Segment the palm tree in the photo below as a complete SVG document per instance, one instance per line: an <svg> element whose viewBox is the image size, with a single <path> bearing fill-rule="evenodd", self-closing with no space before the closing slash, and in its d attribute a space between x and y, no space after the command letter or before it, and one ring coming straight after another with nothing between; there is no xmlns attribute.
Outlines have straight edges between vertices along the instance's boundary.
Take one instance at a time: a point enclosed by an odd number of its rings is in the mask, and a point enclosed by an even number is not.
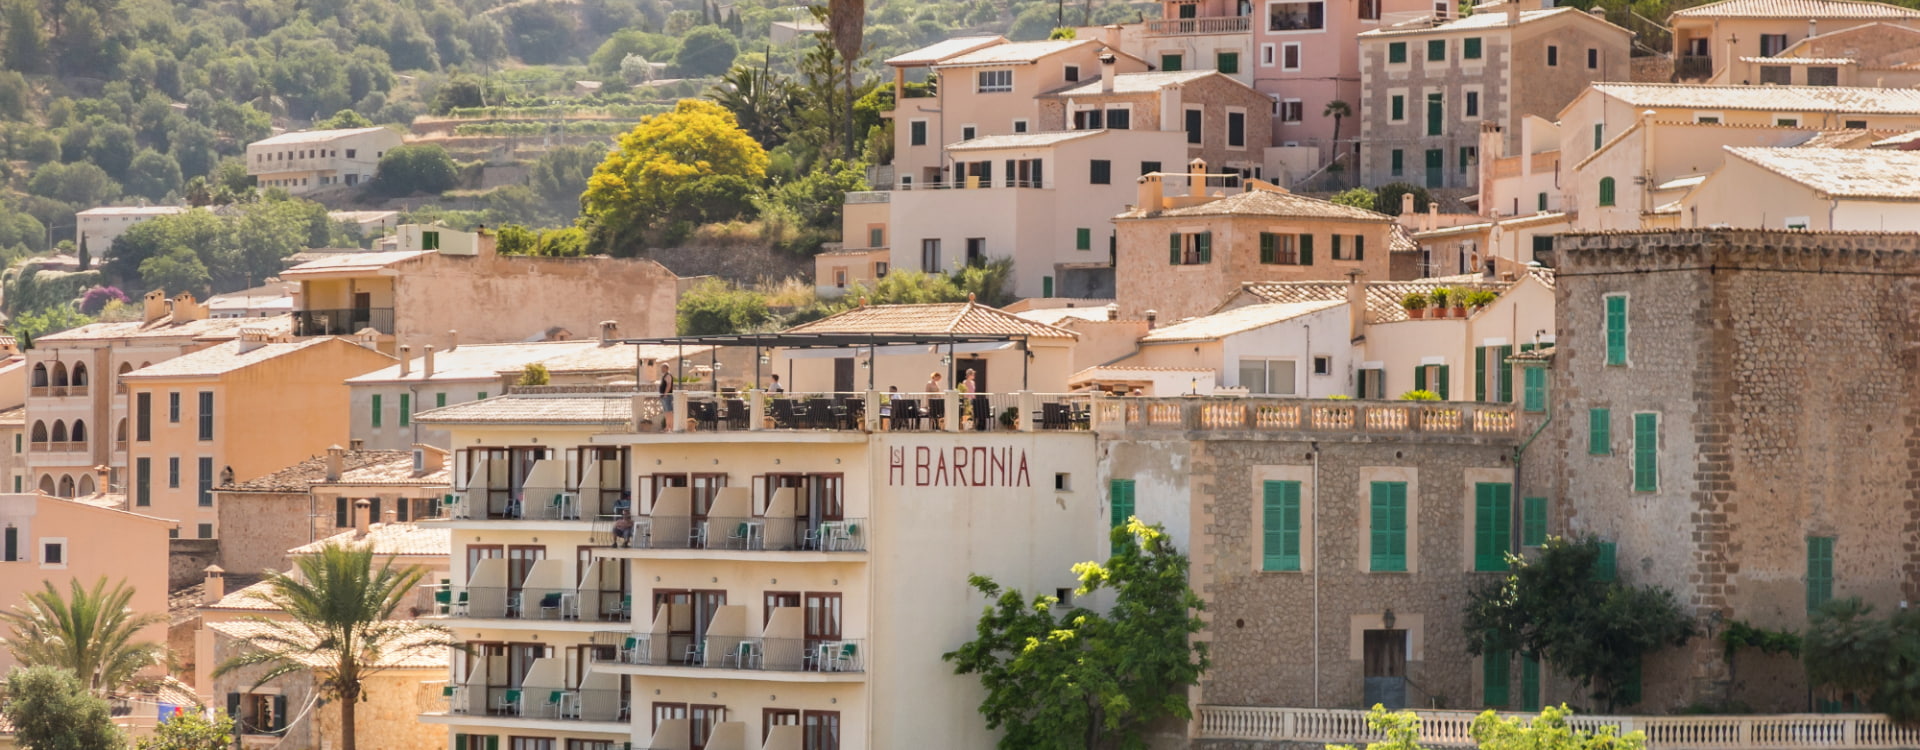
<svg viewBox="0 0 1920 750"><path fill-rule="evenodd" d="M440 628L391 618L427 572L421 566L394 567L390 557L376 568L371 549L364 545L329 545L317 554L300 556L292 573L271 573L259 598L282 609L285 619L254 618L262 631L244 639L249 648L218 666L213 675L219 677L248 667L265 667L254 685L258 686L289 673L312 672L318 694L341 705L342 750L356 750L356 711L366 680L398 661L419 652L451 645Z"/></svg>
<svg viewBox="0 0 1920 750"><path fill-rule="evenodd" d="M1352 115L1352 111L1350 105L1344 101L1335 99L1328 102L1323 113L1323 117L1330 117L1334 119L1334 127L1332 139L1336 155L1338 154L1340 130L1343 119Z"/></svg>
<svg viewBox="0 0 1920 750"><path fill-rule="evenodd" d="M44 589L24 594L25 603L0 616L0 621L10 626L12 634L0 641L25 666L52 666L73 671L95 695L108 696L133 683L141 670L164 663L165 649L160 642L134 640L141 630L167 621L162 613L135 613L128 605L135 591L122 580L109 589L104 575L88 590L77 580L70 581L71 595L63 598L52 582L44 582Z"/></svg>
<svg viewBox="0 0 1920 750"><path fill-rule="evenodd" d="M840 57L840 62L844 67L846 93L844 154L851 160L854 156L854 145L857 141L857 135L853 133L854 71L863 49L864 25L866 10L866 0L829 0L827 27L829 37Z"/></svg>

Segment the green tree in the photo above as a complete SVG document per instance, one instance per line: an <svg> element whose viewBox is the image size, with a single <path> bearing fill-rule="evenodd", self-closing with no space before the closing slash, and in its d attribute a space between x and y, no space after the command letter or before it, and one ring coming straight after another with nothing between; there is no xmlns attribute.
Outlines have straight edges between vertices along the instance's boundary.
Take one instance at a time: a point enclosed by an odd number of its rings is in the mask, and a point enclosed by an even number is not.
<svg viewBox="0 0 1920 750"><path fill-rule="evenodd" d="M683 37L679 49L674 58L674 67L681 75L690 77L717 76L727 72L738 55L738 45L732 33L717 26L708 25L694 28Z"/></svg>
<svg viewBox="0 0 1920 750"><path fill-rule="evenodd" d="M1906 724L1920 723L1920 613L1905 608L1895 611L1885 618L1873 617L1874 608L1856 597L1827 602L1815 611L1803 641L1804 661L1809 681L1826 697L1844 705L1864 706Z"/></svg>
<svg viewBox="0 0 1920 750"><path fill-rule="evenodd" d="M1353 114L1351 106L1343 100L1336 99L1326 103L1322 116L1334 119L1334 127L1331 142L1335 145L1336 153L1339 153L1339 137L1343 120Z"/></svg>
<svg viewBox="0 0 1920 750"><path fill-rule="evenodd" d="M1409 194L1414 195L1414 212L1426 212L1428 202L1433 202L1430 193L1423 187L1405 182L1393 182L1382 186L1377 190L1373 210L1392 216L1400 216L1402 208L1402 195Z"/></svg>
<svg viewBox="0 0 1920 750"><path fill-rule="evenodd" d="M801 179L784 184L771 191L770 199L791 210L815 228L836 229L840 227L842 209L847 192L869 190L863 164L835 159L822 167L810 171Z"/></svg>
<svg viewBox="0 0 1920 750"><path fill-rule="evenodd" d="M1115 602L1107 614L1079 609L1057 614L1058 599L1043 594L1029 600L1018 590L1004 589L987 577L972 575L970 584L993 602L980 617L975 639L942 656L961 674L979 674L988 695L980 708L990 727L1004 731L999 747L1007 750L1118 747L1132 749L1147 747L1144 732L1155 720L1192 718L1186 692L1209 666L1206 644L1192 639L1205 625L1197 615L1205 605L1187 584L1188 562L1158 525L1148 526L1135 518L1111 530L1112 555L1104 565L1088 561L1073 566L1081 581L1077 597L1111 588Z"/></svg>
<svg viewBox="0 0 1920 750"><path fill-rule="evenodd" d="M173 294L190 292L203 299L210 296L211 275L206 265L194 251L186 247L174 246L162 253L148 258L138 265L139 278L150 289L163 289Z"/></svg>
<svg viewBox="0 0 1920 750"><path fill-rule="evenodd" d="M113 695L135 682L140 671L164 663L165 644L137 639L142 629L167 622L164 613L137 613L129 606L135 590L122 581L109 588L105 577L99 578L89 590L77 580L70 581L70 594L64 598L51 581L42 582L45 588L25 594L25 601L0 617L12 632L1 641L23 666L52 666L75 673L90 691L101 696Z"/></svg>
<svg viewBox="0 0 1920 750"><path fill-rule="evenodd" d="M538 234L524 226L515 224L507 224L499 227L496 231L496 252L502 255L530 255L534 254L538 239Z"/></svg>
<svg viewBox="0 0 1920 750"><path fill-rule="evenodd" d="M373 183L373 189L380 194L395 197L423 193L437 194L456 187L458 179L457 170L450 155L439 144L415 144L399 146L389 150L380 158Z"/></svg>
<svg viewBox="0 0 1920 750"><path fill-rule="evenodd" d="M1377 196L1373 191L1363 187L1355 187L1335 194L1329 198L1331 203L1369 210L1376 210L1377 203Z"/></svg>
<svg viewBox="0 0 1920 750"><path fill-rule="evenodd" d="M138 750L227 750L234 745L234 719L222 714L211 720L196 712L186 712L168 719L156 727L154 735L140 740L137 746Z"/></svg>
<svg viewBox="0 0 1920 750"><path fill-rule="evenodd" d="M548 369L544 364L536 362L526 364L517 383L521 386L544 386L550 384L550 374Z"/></svg>
<svg viewBox="0 0 1920 750"><path fill-rule="evenodd" d="M645 117L635 129L621 137L618 147L595 169L582 200L584 214L597 224L597 241L629 256L639 232L673 213L681 204L682 192L690 182L712 175L733 175L755 182L764 178L768 162L766 151L740 128L730 112L711 101L682 99L671 112Z"/></svg>
<svg viewBox="0 0 1920 750"><path fill-rule="evenodd" d="M798 109L798 91L791 81L771 71L770 58L764 58L760 68L737 65L728 71L719 84L709 90L709 97L733 113L740 127L765 148L773 148L784 140L790 114Z"/></svg>
<svg viewBox="0 0 1920 750"><path fill-rule="evenodd" d="M79 162L70 164L54 163L45 164L34 171L28 182L28 193L80 206L91 206L103 204L120 195L121 187L103 169L91 163Z"/></svg>
<svg viewBox="0 0 1920 750"><path fill-rule="evenodd" d="M72 672L53 666L37 666L28 668L14 668L6 677L7 688L0 700L0 715L4 715L13 726L14 736L25 750L102 750L125 747L126 740L111 718L108 703L103 698L90 694Z"/></svg>
<svg viewBox="0 0 1920 750"><path fill-rule="evenodd" d="M71 329L94 322L93 318L88 317L67 306L54 306L35 312L20 314L10 320L6 331L17 338L23 348L31 348L34 340L43 335Z"/></svg>
<svg viewBox="0 0 1920 750"><path fill-rule="evenodd" d="M320 130L343 129L352 129L372 127L374 123L363 115L351 109L341 109L330 117L323 120L317 121L313 124L313 129Z"/></svg>
<svg viewBox="0 0 1920 750"><path fill-rule="evenodd" d="M740 288L717 278L709 278L682 294L677 311L677 329L680 335L704 335L737 333L753 331L767 323L771 317L765 296L754 290Z"/></svg>
<svg viewBox="0 0 1920 750"><path fill-rule="evenodd" d="M26 73L42 72L47 57L38 4L35 0L6 0L4 8L0 8L0 17L6 29L6 44L0 50L7 68Z"/></svg>
<svg viewBox="0 0 1920 750"><path fill-rule="evenodd" d="M1646 741L1644 733L1637 730L1621 735L1617 726L1604 724L1593 731L1573 729L1566 720L1573 712L1563 706L1546 706L1537 718L1525 719L1520 717L1504 718L1489 709L1476 717L1468 731L1480 750L1644 750Z"/></svg>
<svg viewBox="0 0 1920 750"><path fill-rule="evenodd" d="M180 189L182 184L182 171L179 165L172 157L150 149L144 149L134 158L126 176L125 188L127 192L156 202L165 201L169 195Z"/></svg>
<svg viewBox="0 0 1920 750"><path fill-rule="evenodd" d="M356 714L368 679L386 670L384 665L414 654L451 645L438 629L415 622L394 619L396 611L407 602L427 570L419 566L395 567L390 557L376 565L370 546L329 545L318 553L297 557L294 572L269 574L261 600L281 610L288 619L259 618L260 632L245 639L246 650L215 667L215 678L252 667L264 668L255 684L262 684L288 674L309 673L320 696L340 706L341 750L357 750Z"/></svg>
<svg viewBox="0 0 1920 750"><path fill-rule="evenodd" d="M1633 700L1643 657L1668 647L1682 645L1695 634L1692 622L1681 610L1671 591L1663 588L1635 586L1612 579L1601 566L1602 555L1611 553L1596 539L1571 540L1549 537L1537 556L1528 559L1509 555L1511 573L1470 593L1464 628L1468 650L1476 656L1487 651L1517 652L1552 665L1556 672L1587 688L1608 712Z"/></svg>

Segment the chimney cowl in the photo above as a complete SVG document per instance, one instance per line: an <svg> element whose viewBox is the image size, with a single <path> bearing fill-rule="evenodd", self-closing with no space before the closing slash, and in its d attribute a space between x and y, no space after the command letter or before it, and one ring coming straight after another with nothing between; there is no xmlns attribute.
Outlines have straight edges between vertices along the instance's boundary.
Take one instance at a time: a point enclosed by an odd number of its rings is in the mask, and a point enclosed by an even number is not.
<svg viewBox="0 0 1920 750"><path fill-rule="evenodd" d="M335 482L339 481L344 471L344 460L345 450L336 444L331 446L327 449L325 458L326 480L330 482Z"/></svg>
<svg viewBox="0 0 1920 750"><path fill-rule="evenodd" d="M435 347L429 344L423 347L422 379L430 379L434 376L435 356Z"/></svg>
<svg viewBox="0 0 1920 750"><path fill-rule="evenodd" d="M405 378L409 376L411 371L411 347L407 345L402 345L398 347L399 361L399 374L401 378Z"/></svg>
<svg viewBox="0 0 1920 750"><path fill-rule="evenodd" d="M354 501L354 518L356 539L363 538L367 535L371 522L370 516L371 510L371 502L365 498Z"/></svg>

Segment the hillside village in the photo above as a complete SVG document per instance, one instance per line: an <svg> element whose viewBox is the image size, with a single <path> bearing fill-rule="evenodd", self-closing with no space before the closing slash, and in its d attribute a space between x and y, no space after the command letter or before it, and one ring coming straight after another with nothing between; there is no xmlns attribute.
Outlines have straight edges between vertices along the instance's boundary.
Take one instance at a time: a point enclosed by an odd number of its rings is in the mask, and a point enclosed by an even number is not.
<svg viewBox="0 0 1920 750"><path fill-rule="evenodd" d="M9 328L0 349L0 749L823 750L1085 746L1260 750L1402 741L1425 747L1494 746L1499 717L1582 733L1567 746L1683 750L1920 747L1919 502L1920 367L1920 10L1866 0L1717 0L1648 18L1649 7L1411 0L1167 0L1149 5L925 10L875 3L864 44L823 9L635 6L628 30L573 20L571 41L543 43L525 3L410 30L439 44L407 82L386 69L379 107L292 92L208 126L216 97L153 91L177 132L209 131L193 181L170 146L171 179L41 195L97 166L113 117L58 116L76 157L27 155L70 71L20 68L25 40L76 55L72 31L17 33L32 2L8 5L0 111L16 78L29 116L0 130L19 165L0 179L0 240ZM492 87L561 72L565 96L500 104ZM415 111L397 93L431 82L438 111ZM226 80L167 58L182 80ZM528 68L467 78L479 62Z"/></svg>

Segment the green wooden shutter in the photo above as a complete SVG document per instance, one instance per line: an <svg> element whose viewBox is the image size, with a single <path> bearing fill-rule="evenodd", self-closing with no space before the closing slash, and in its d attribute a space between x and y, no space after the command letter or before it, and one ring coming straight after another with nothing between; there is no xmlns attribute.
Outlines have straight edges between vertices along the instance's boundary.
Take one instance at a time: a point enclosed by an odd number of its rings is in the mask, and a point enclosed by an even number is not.
<svg viewBox="0 0 1920 750"><path fill-rule="evenodd" d="M468 743L468 735L464 734L455 734L453 737L453 742L452 746L453 750L466 750Z"/></svg>
<svg viewBox="0 0 1920 750"><path fill-rule="evenodd" d="M1482 55L1482 38L1474 37L1463 40L1463 59L1479 59Z"/></svg>
<svg viewBox="0 0 1920 750"><path fill-rule="evenodd" d="M1407 56L1407 46L1405 42L1393 42L1389 44L1388 53L1388 62L1396 64L1406 62Z"/></svg>
<svg viewBox="0 0 1920 750"><path fill-rule="evenodd" d="M1475 487L1476 500L1475 523L1475 561L1474 570L1482 572L1494 572L1507 570L1506 553L1510 551L1511 517L1511 485L1502 483L1477 483Z"/></svg>
<svg viewBox="0 0 1920 750"><path fill-rule="evenodd" d="M1405 116L1405 100L1403 95L1393 95L1390 100L1391 106L1391 121L1397 121L1403 120Z"/></svg>
<svg viewBox="0 0 1920 750"><path fill-rule="evenodd" d="M1544 367L1533 366L1522 369L1524 383L1523 410L1530 412L1541 412L1546 410L1546 396L1547 386L1546 371Z"/></svg>
<svg viewBox="0 0 1920 750"><path fill-rule="evenodd" d="M1483 654L1483 706L1487 708L1506 708L1510 697L1509 684L1511 668L1511 659L1507 652L1488 649Z"/></svg>
<svg viewBox="0 0 1920 750"><path fill-rule="evenodd" d="M1339 260L1345 259L1342 252L1342 235L1335 233L1330 235L1330 259Z"/></svg>
<svg viewBox="0 0 1920 750"><path fill-rule="evenodd" d="M1313 256L1314 250L1312 234L1300 234L1299 239L1300 246L1299 253L1300 265L1311 265L1313 262Z"/></svg>
<svg viewBox="0 0 1920 750"><path fill-rule="evenodd" d="M1297 571L1301 570L1300 485L1299 481L1280 481L1271 480L1263 482L1263 571Z"/></svg>
<svg viewBox="0 0 1920 750"><path fill-rule="evenodd" d="M1475 402L1487 402L1489 368L1488 364L1487 353L1490 347L1481 346L1475 348L1475 361L1477 365L1478 375L1475 379Z"/></svg>
<svg viewBox="0 0 1920 750"><path fill-rule="evenodd" d="M1181 265L1181 235L1178 233L1170 233L1169 238L1170 264L1175 265Z"/></svg>
<svg viewBox="0 0 1920 750"><path fill-rule="evenodd" d="M1604 129L1604 124L1600 123L1596 123L1593 127L1593 150L1598 151L1602 146L1604 141L1603 137Z"/></svg>
<svg viewBox="0 0 1920 750"><path fill-rule="evenodd" d="M1654 492L1658 490L1658 415L1653 413L1635 413L1634 418L1633 490L1637 492Z"/></svg>
<svg viewBox="0 0 1920 750"><path fill-rule="evenodd" d="M1054 297L1054 276L1045 276L1041 278L1043 287L1042 294L1042 298L1050 298Z"/></svg>
<svg viewBox="0 0 1920 750"><path fill-rule="evenodd" d="M1616 201L1615 192L1615 180L1611 177L1604 177L1599 181L1598 192L1598 205L1605 207L1614 206Z"/></svg>
<svg viewBox="0 0 1920 750"><path fill-rule="evenodd" d="M1091 232L1090 228L1076 228L1076 250L1089 250L1091 245Z"/></svg>
<svg viewBox="0 0 1920 750"><path fill-rule="evenodd" d="M371 398L371 427L378 428L382 426L383 418L383 397L379 394L374 394Z"/></svg>
<svg viewBox="0 0 1920 750"><path fill-rule="evenodd" d="M1606 345L1605 365L1625 365L1627 361L1627 345L1628 301L1624 294L1605 297L1604 318Z"/></svg>
<svg viewBox="0 0 1920 750"><path fill-rule="evenodd" d="M400 426L405 427L410 425L411 417L411 394L401 393L399 402L400 410L398 422Z"/></svg>
<svg viewBox="0 0 1920 750"><path fill-rule="evenodd" d="M1547 497L1529 497L1523 499L1522 546L1538 546L1543 545L1547 535Z"/></svg>
<svg viewBox="0 0 1920 750"><path fill-rule="evenodd" d="M1211 231L1198 233L1195 237L1196 255L1199 263L1204 264L1210 263Z"/></svg>
<svg viewBox="0 0 1920 750"><path fill-rule="evenodd" d="M1522 657L1521 711L1533 712L1541 710L1540 679L1540 665L1538 659L1531 657Z"/></svg>
<svg viewBox="0 0 1920 750"><path fill-rule="evenodd" d="M1124 526L1135 513L1135 481L1130 479L1115 479L1110 482L1110 527L1117 527Z"/></svg>
<svg viewBox="0 0 1920 750"><path fill-rule="evenodd" d="M272 697L273 715L273 721L269 730L275 732L283 731L286 727L287 721L287 697L283 695L277 695Z"/></svg>
<svg viewBox="0 0 1920 750"><path fill-rule="evenodd" d="M488 392L484 391L477 392L476 400L484 400L488 398Z"/></svg>
<svg viewBox="0 0 1920 750"><path fill-rule="evenodd" d="M1807 609L1811 613L1833 598L1833 559L1834 537L1807 537L1807 564L1806 591Z"/></svg>
<svg viewBox="0 0 1920 750"><path fill-rule="evenodd" d="M1617 548L1615 542L1598 542L1600 554L1594 565L1593 574L1594 581L1611 582L1617 579Z"/></svg>
<svg viewBox="0 0 1920 750"><path fill-rule="evenodd" d="M1446 40L1428 40L1426 58L1429 61L1444 61L1445 57L1446 44Z"/></svg>
<svg viewBox="0 0 1920 750"><path fill-rule="evenodd" d="M1414 390L1428 390L1427 385L1427 366L1416 366L1414 374Z"/></svg>
<svg viewBox="0 0 1920 750"><path fill-rule="evenodd" d="M1438 394L1442 400L1451 400L1450 387L1450 369L1448 365L1440 365L1438 369L1439 380L1438 387Z"/></svg>
<svg viewBox="0 0 1920 750"><path fill-rule="evenodd" d="M1625 683L1621 698L1622 707L1638 704L1642 701L1643 664L1636 660Z"/></svg>
<svg viewBox="0 0 1920 750"><path fill-rule="evenodd" d="M1593 455L1611 455L1610 418L1610 408L1589 408L1589 447L1588 454Z"/></svg>
<svg viewBox="0 0 1920 750"><path fill-rule="evenodd" d="M486 750L499 750L499 741L500 739L498 735L487 736L486 743Z"/></svg>
<svg viewBox="0 0 1920 750"><path fill-rule="evenodd" d="M1265 264L1276 264L1275 243L1276 237L1273 233L1262 232L1260 235L1260 263Z"/></svg>
<svg viewBox="0 0 1920 750"><path fill-rule="evenodd" d="M1371 515L1370 520L1371 544L1370 548L1371 570L1375 572L1403 572L1407 571L1406 550L1407 533L1406 500L1406 482L1374 482L1371 486Z"/></svg>
<svg viewBox="0 0 1920 750"><path fill-rule="evenodd" d="M1354 250L1353 259L1357 261L1364 260L1365 235L1354 235Z"/></svg>
<svg viewBox="0 0 1920 750"><path fill-rule="evenodd" d="M227 717L232 718L237 725L241 724L241 705L242 697L240 693L236 692L229 692L226 695ZM236 731L240 730L240 726L236 726Z"/></svg>
<svg viewBox="0 0 1920 750"><path fill-rule="evenodd" d="M16 527L9 525L4 530L4 548L0 550L0 561L12 562L19 559L19 531Z"/></svg>
<svg viewBox="0 0 1920 750"><path fill-rule="evenodd" d="M447 394L444 392L437 393L435 398L436 408L444 408L447 404Z"/></svg>
<svg viewBox="0 0 1920 750"><path fill-rule="evenodd" d="M1493 364L1496 372L1500 373L1498 393L1498 403L1513 403L1513 392L1514 366L1509 359L1513 353L1513 348L1510 344L1493 348L1496 359Z"/></svg>

